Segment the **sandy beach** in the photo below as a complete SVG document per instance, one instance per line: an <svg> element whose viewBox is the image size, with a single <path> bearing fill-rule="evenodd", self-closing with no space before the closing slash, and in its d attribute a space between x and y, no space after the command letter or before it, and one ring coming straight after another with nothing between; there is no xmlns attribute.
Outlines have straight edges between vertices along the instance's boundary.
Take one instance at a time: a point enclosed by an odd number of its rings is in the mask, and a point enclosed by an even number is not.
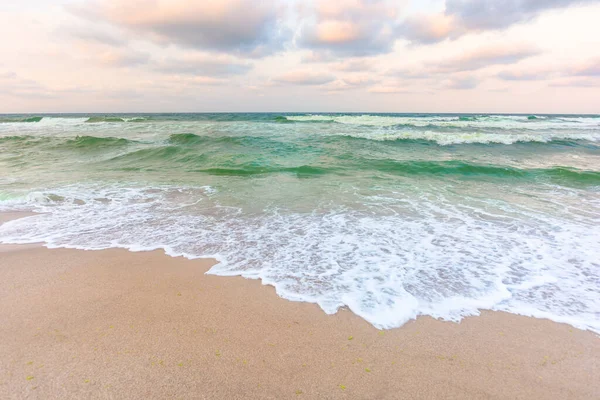
<svg viewBox="0 0 600 400"><path fill-rule="evenodd" d="M0 110L0 400L326 399L447 399L600 400L600 0L293 0L77 0L0 2Z"/></svg>
<svg viewBox="0 0 600 400"><path fill-rule="evenodd" d="M489 311L456 324L424 317L393 330L379 331L347 310L327 316L316 305L286 301L278 297L273 288L261 285L259 281L204 275L214 261L171 258L158 251L133 253L124 250L86 251L2 245L0 257L0 397L4 399L70 399L93 398L110 399L165 398L181 399L216 398L398 399L405 398L591 399L600 397L600 340L592 333L549 321ZM18 216L4 214L4 220Z"/></svg>

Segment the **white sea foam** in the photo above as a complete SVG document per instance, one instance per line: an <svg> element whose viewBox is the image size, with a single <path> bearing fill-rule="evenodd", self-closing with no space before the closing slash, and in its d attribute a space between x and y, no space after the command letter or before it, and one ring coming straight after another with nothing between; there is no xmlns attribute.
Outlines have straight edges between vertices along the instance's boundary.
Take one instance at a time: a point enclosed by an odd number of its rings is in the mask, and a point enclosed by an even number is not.
<svg viewBox="0 0 600 400"><path fill-rule="evenodd" d="M86 118L47 117L43 117L39 122L18 122L0 123L0 137L8 135L25 135L46 136L56 134L67 134L71 131L82 128L85 124Z"/></svg>
<svg viewBox="0 0 600 400"><path fill-rule="evenodd" d="M595 133L562 133L558 132L548 133L481 133L474 131L449 132L414 130L371 130L346 131L333 134L338 135L381 141L408 140L424 140L434 142L440 145L471 144L504 144L508 145L516 143L546 143L559 140L571 141L576 140L584 140L592 142L596 142L600 141L600 130Z"/></svg>
<svg viewBox="0 0 600 400"><path fill-rule="evenodd" d="M0 202L0 209L18 209L38 211L44 214L10 222L0 226L0 243L45 242L48 247L66 247L86 249L121 247L136 251L162 248L171 256L183 255L190 258L214 256L222 262L209 272L218 275L242 275L275 286L279 295L287 299L318 303L327 314L345 306L379 328L397 327L421 314L456 322L485 308L556 320L600 333L600 295L597 283L600 275L599 220L562 213L544 212L496 200L451 198L451 192L423 193L413 196L407 193L386 192L371 196L359 196L363 209L336 207L310 212L276 209L253 212L220 204L218 191L209 187L198 188L98 186L72 186L32 193ZM553 196L560 204L577 203L577 194L556 192Z"/></svg>
<svg viewBox="0 0 600 400"><path fill-rule="evenodd" d="M44 117L41 121L37 122L35 126L41 126L45 127L54 126L70 126L79 125L85 123L88 119L88 117Z"/></svg>
<svg viewBox="0 0 600 400"><path fill-rule="evenodd" d="M600 129L600 119L587 117L553 118L539 118L532 120L525 116L508 116L501 115L477 116L462 120L457 116L402 116L366 114L362 115L322 114L287 116L286 120L300 122L334 122L347 125L355 125L388 127L400 125L419 127L426 127L430 126L456 128L479 128L537 130L558 129L563 130Z"/></svg>

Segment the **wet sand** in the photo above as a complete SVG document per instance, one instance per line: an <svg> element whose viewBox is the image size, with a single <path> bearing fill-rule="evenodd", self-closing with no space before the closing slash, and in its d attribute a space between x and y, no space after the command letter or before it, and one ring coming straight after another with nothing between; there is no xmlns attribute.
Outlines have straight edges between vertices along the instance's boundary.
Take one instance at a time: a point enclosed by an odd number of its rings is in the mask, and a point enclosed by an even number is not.
<svg viewBox="0 0 600 400"><path fill-rule="evenodd" d="M75 399L90 398L113 399L344 399L506 399L600 399L600 337L559 323L496 312L483 312L481 316L464 319L460 325L422 317L398 329L379 331L346 309L330 317L313 304L290 302L279 298L272 287L241 278L217 277L204 274L214 261L171 258L160 252L131 253L124 250L86 251L25 246L0 245L0 399ZM0 216L5 220L19 216Z"/></svg>

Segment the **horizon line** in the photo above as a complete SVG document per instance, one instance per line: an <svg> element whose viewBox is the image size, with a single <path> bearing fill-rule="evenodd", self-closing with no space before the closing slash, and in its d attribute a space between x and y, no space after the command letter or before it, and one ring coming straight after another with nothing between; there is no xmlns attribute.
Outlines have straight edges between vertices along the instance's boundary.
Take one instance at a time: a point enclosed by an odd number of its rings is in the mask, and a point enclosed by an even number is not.
<svg viewBox="0 0 600 400"><path fill-rule="evenodd" d="M91 112L5 112L7 113L0 112L0 116L17 115L85 115L96 114L100 115L115 114L144 114L148 115L171 114L312 114L316 115L321 114L415 114L442 115L530 115L540 115L544 116L561 115L585 115L600 116L600 111L596 113L579 113L567 112L563 113L533 112L432 112L428 111L396 112L370 111L153 111L149 112L141 111L100 111L102 112L95 111Z"/></svg>

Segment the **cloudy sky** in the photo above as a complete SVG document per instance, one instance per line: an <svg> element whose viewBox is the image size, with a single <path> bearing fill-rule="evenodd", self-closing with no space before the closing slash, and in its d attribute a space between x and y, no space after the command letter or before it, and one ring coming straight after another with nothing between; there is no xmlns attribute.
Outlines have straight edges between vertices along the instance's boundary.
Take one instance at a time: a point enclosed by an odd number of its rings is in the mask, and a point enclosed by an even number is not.
<svg viewBox="0 0 600 400"><path fill-rule="evenodd" d="M0 0L0 113L18 112L305 111L591 113L600 113L600 0L219 0Z"/></svg>

